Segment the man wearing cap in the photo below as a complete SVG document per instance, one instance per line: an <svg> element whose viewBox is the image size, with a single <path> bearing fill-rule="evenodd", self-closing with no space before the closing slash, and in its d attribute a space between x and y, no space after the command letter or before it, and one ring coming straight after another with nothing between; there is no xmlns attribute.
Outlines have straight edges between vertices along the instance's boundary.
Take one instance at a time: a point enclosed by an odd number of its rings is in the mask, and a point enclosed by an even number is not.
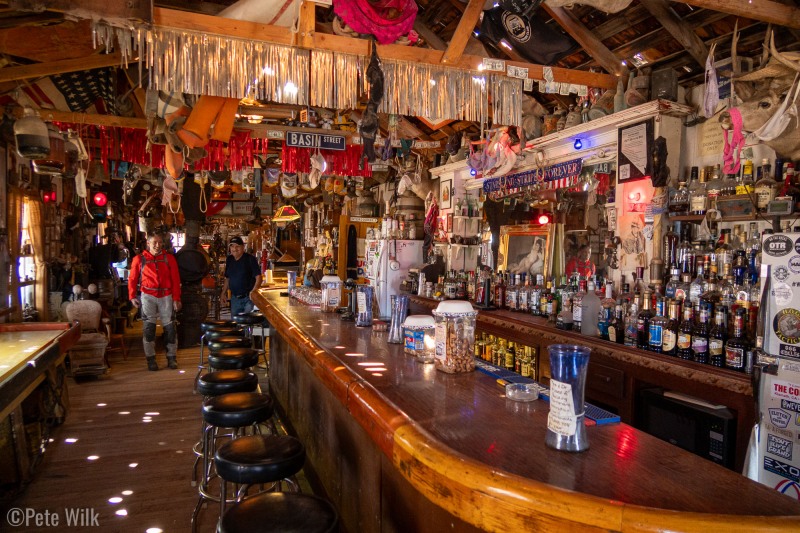
<svg viewBox="0 0 800 533"><path fill-rule="evenodd" d="M260 266L254 255L245 252L244 243L241 237L237 236L230 240L230 253L227 257L225 271L225 280L220 300L221 306L226 306L228 299L228 289L230 293L231 318L241 313L250 313L253 309L254 305L249 296L253 289L261 286L262 277Z"/></svg>
<svg viewBox="0 0 800 533"><path fill-rule="evenodd" d="M143 322L143 345L149 371L159 370L156 360L155 345L157 321L160 317L164 331L168 368L177 370L177 337L175 313L181 310L181 288L178 265L174 256L163 250L164 243L161 234L150 234L147 240L147 249L132 260L128 286L129 298L134 307L140 308Z"/></svg>

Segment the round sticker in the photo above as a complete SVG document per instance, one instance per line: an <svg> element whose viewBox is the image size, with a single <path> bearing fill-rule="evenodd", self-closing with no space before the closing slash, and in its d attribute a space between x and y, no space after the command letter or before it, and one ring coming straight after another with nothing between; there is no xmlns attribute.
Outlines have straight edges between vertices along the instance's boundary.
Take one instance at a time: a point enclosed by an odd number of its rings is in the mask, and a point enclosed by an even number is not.
<svg viewBox="0 0 800 533"><path fill-rule="evenodd" d="M794 256L789 260L788 265L791 272L796 273L794 274L800 273L800 255L796 255L798 256Z"/></svg>
<svg viewBox="0 0 800 533"><path fill-rule="evenodd" d="M773 329L778 338L783 342L791 344L796 344L800 343L800 311L795 309L787 308L779 311L775 316L773 320Z"/></svg>
<svg viewBox="0 0 800 533"><path fill-rule="evenodd" d="M789 254L795 246L795 245L790 238L781 234L776 235L772 235L765 240L762 249L765 252L770 256L777 257L783 256Z"/></svg>
<svg viewBox="0 0 800 533"><path fill-rule="evenodd" d="M788 305L792 302L793 294L793 290L788 284L784 283L776 283L772 290L772 294L774 297L776 305L780 306L784 306Z"/></svg>
<svg viewBox="0 0 800 533"><path fill-rule="evenodd" d="M774 278L780 281L784 281L788 278L790 274L788 270L785 266L779 266L774 269L773 274Z"/></svg>

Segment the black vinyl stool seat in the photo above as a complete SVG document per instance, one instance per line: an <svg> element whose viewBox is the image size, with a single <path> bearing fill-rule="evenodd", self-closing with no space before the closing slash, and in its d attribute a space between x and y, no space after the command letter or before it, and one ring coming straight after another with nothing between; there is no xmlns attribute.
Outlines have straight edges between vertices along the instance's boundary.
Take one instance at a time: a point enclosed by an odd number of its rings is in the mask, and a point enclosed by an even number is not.
<svg viewBox="0 0 800 533"><path fill-rule="evenodd" d="M218 531L222 533L325 533L335 531L338 523L338 515L333 505L321 498L312 495L295 493L272 492L270 493L261 493L234 505L227 510L220 521Z"/></svg>
<svg viewBox="0 0 800 533"><path fill-rule="evenodd" d="M265 421L271 418L274 413L274 402L270 395L262 393L250 392L237 392L209 398L203 403L203 418L206 423L213 426L236 428L250 425Z"/></svg>
<svg viewBox="0 0 800 533"><path fill-rule="evenodd" d="M213 369L243 369L252 367L257 365L259 353L255 350L250 348L225 348L212 352L208 357L209 366Z"/></svg>
<svg viewBox="0 0 800 533"><path fill-rule="evenodd" d="M239 438L226 443L217 450L215 457L215 464L218 475L226 481L234 483L247 485L273 483L294 476L302 469L306 457L304 445L292 436L254 435Z"/></svg>
<svg viewBox="0 0 800 533"><path fill-rule="evenodd" d="M198 382L198 392L204 396L218 396L224 394L239 392L254 392L258 387L258 376L252 372L241 369L230 369L228 370L220 370L203 375Z"/></svg>
<svg viewBox="0 0 800 533"><path fill-rule="evenodd" d="M207 342L223 337L229 336L234 337L245 337L245 332L242 328L238 326L233 327L219 328L207 331L204 336Z"/></svg>
<svg viewBox="0 0 800 533"><path fill-rule="evenodd" d="M207 320L201 323L201 331L205 333L206 332L219 328L226 328L235 327L236 323L231 320Z"/></svg>
<svg viewBox="0 0 800 533"><path fill-rule="evenodd" d="M236 323L242 325L257 325L265 323L266 319L262 312L252 312L250 313L239 313L231 319Z"/></svg>
<svg viewBox="0 0 800 533"><path fill-rule="evenodd" d="M225 348L251 348L251 343L250 339L240 336L225 335L209 341L208 346L211 352L212 353Z"/></svg>

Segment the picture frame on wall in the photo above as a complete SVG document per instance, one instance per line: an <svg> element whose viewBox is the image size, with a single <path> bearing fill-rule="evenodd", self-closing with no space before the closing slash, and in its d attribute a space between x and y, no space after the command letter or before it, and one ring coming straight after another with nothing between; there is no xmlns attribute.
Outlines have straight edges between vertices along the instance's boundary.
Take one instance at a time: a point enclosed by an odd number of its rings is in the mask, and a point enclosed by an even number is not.
<svg viewBox="0 0 800 533"><path fill-rule="evenodd" d="M452 204L452 179L447 180L442 180L440 184L440 209L450 209Z"/></svg>
<svg viewBox="0 0 800 533"><path fill-rule="evenodd" d="M550 256L551 244L550 228L536 225L513 225L500 227L500 238L497 263L498 269L516 274L526 273L529 278L541 274L546 278L549 274L551 258Z"/></svg>
<svg viewBox="0 0 800 533"><path fill-rule="evenodd" d="M644 121L618 128L617 182L621 184L651 177L653 172L653 160L652 151L654 144L654 120L651 118Z"/></svg>

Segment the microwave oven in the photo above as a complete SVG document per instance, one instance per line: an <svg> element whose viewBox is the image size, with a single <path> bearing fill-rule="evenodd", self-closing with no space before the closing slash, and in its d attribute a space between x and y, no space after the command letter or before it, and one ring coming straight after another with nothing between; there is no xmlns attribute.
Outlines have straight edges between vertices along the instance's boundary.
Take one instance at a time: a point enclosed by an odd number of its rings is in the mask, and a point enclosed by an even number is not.
<svg viewBox="0 0 800 533"><path fill-rule="evenodd" d="M671 393L658 388L640 390L639 397L640 401L636 409L636 427L650 434L700 456L731 469L735 466L736 416L724 406L714 406L700 400L676 393Z"/></svg>

